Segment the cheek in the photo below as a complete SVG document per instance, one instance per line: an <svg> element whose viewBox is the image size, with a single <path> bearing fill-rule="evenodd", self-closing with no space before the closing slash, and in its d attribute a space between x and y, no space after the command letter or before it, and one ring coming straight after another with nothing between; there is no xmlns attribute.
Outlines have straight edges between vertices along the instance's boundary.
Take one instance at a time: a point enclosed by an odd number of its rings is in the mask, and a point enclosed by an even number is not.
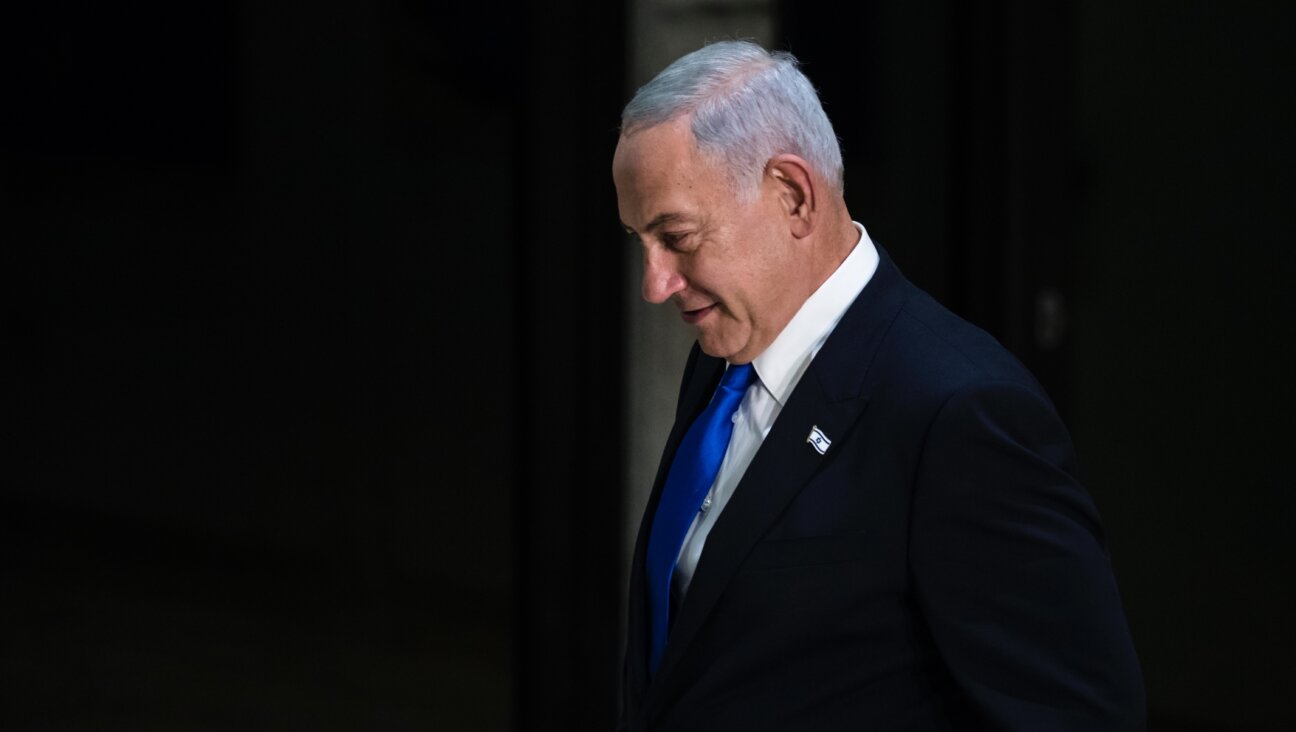
<svg viewBox="0 0 1296 732"><path fill-rule="evenodd" d="M788 299L793 269L797 263L771 259L763 259L744 272L740 291L737 295L740 305L743 319L752 323L754 327L763 323Z"/></svg>

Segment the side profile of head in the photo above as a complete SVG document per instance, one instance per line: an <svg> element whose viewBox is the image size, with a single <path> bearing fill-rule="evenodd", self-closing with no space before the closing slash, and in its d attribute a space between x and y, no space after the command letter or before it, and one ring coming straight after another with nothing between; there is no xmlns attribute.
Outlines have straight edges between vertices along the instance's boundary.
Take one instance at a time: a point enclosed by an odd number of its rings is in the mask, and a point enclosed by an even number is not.
<svg viewBox="0 0 1296 732"><path fill-rule="evenodd" d="M695 330L703 351L739 364L751 361L773 341L809 296L847 256L857 237L842 197L842 164L838 141L814 89L789 53L772 53L750 42L714 43L678 59L639 90L623 112L621 137L612 163L622 224L643 243L643 297L653 303L672 301Z"/></svg>

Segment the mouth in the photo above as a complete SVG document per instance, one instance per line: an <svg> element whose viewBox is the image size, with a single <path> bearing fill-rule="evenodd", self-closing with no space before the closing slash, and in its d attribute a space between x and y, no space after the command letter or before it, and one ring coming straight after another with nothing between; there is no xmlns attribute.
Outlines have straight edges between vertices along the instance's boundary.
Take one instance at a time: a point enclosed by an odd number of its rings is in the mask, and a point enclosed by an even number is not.
<svg viewBox="0 0 1296 732"><path fill-rule="evenodd" d="M713 304L700 308L692 310L685 310L681 311L681 316L684 321L691 325L696 325L716 308L718 304Z"/></svg>

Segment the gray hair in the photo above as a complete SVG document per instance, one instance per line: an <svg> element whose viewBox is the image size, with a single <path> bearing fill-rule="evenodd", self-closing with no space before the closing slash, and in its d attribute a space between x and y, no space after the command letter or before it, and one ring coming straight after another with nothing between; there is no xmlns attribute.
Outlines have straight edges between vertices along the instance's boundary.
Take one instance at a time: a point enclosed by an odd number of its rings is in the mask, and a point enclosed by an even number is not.
<svg viewBox="0 0 1296 732"><path fill-rule="evenodd" d="M840 145L813 86L798 67L797 58L786 52L770 52L752 42L725 41L711 44L679 58L637 91L622 113L622 135L692 114L691 129L698 148L725 168L733 188L742 197L754 196L768 160L786 152L800 156L841 192L844 186Z"/></svg>

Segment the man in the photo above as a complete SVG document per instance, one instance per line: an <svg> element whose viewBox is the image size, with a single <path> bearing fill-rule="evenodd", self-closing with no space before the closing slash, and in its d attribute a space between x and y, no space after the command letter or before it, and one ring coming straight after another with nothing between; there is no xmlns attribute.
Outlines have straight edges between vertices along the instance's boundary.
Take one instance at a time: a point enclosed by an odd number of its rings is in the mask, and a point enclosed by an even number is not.
<svg viewBox="0 0 1296 732"><path fill-rule="evenodd" d="M791 58L742 41L713 44L678 60L640 90L626 108L613 168L622 222L643 245L643 297L677 307L698 338L685 367L676 416L638 537L632 573L622 727L629 729L1121 730L1143 726L1143 687L1094 507L1077 480L1069 436L1037 381L992 338L948 312L909 283L846 210L838 141L813 89Z"/></svg>

